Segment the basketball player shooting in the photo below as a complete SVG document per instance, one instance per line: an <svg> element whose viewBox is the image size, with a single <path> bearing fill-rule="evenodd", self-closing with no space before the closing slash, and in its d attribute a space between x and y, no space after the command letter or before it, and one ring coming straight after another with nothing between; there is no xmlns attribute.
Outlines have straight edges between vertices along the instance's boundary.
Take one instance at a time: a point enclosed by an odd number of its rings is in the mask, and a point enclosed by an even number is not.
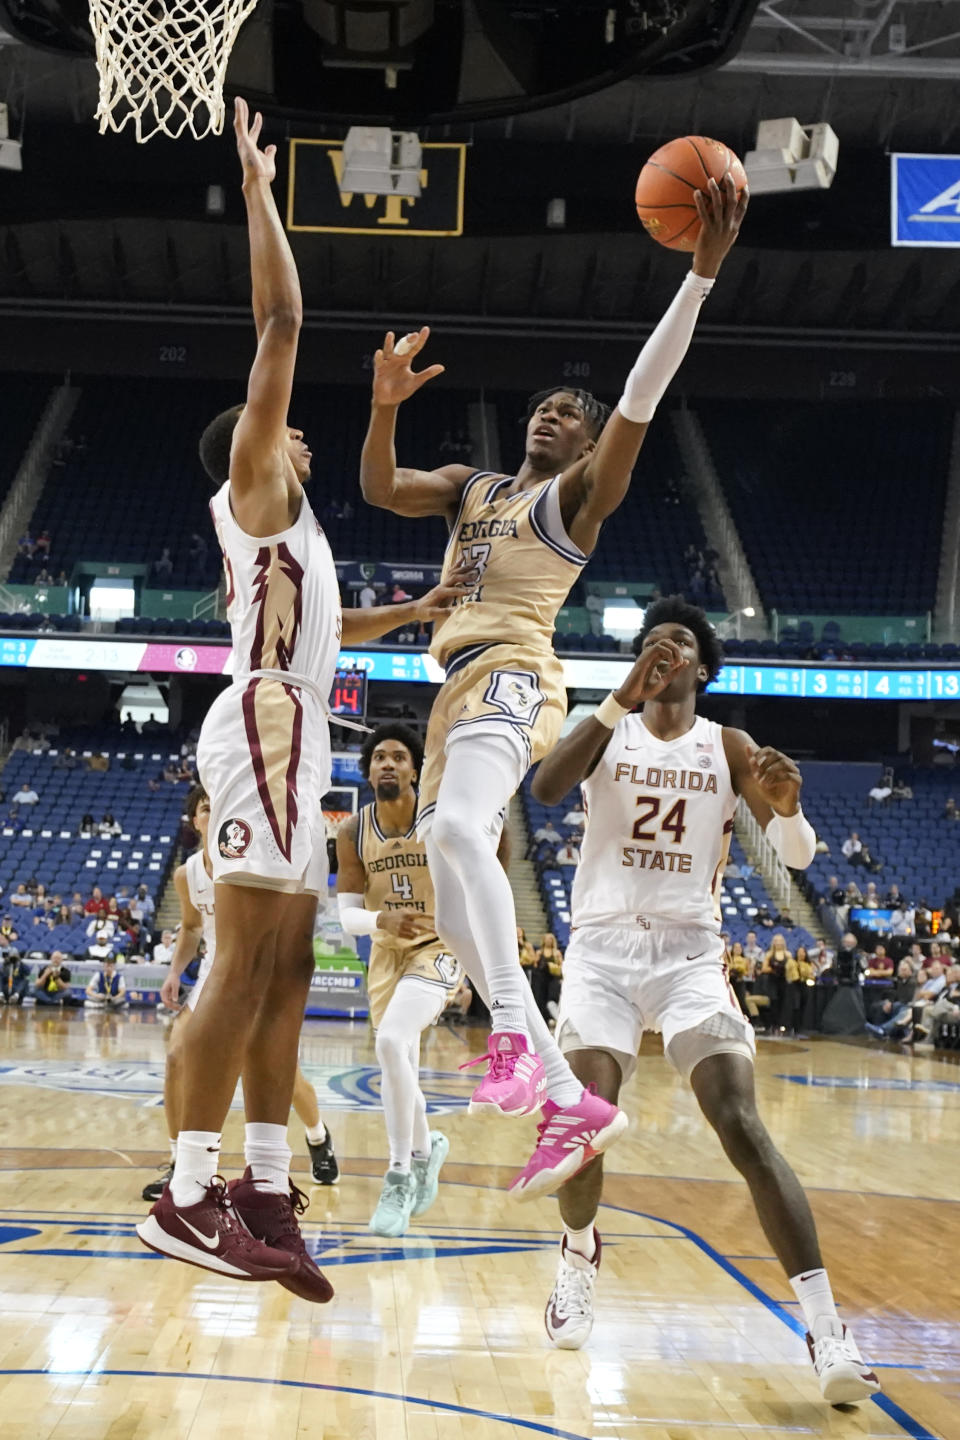
<svg viewBox="0 0 960 1440"><path fill-rule="evenodd" d="M638 659L624 682L543 760L532 782L536 798L555 805L579 782L588 816L572 898L572 937L566 953L556 1038L579 1080L615 1104L622 1084L633 1072L644 1028L662 1032L666 1058L689 1084L728 1157L747 1182L763 1230L789 1278L807 1324L809 1350L824 1396L832 1404L862 1400L880 1388L837 1313L807 1197L757 1114L754 1089L755 1037L729 985L720 930L720 889L738 802L745 801L786 866L805 869L815 857L815 835L800 806L801 775L791 759L770 747L758 748L747 734L696 715L696 697L722 666L722 649L704 612L675 595L650 606L634 646ZM593 1324L593 1291L601 1257L601 1239L594 1226L602 1191L602 1156L561 1187L558 1200L565 1228L556 1283L546 1309L546 1329L559 1348L580 1348Z"/></svg>
<svg viewBox="0 0 960 1440"><path fill-rule="evenodd" d="M492 1025L484 1078L473 1094L471 1108L494 1108L512 1116L533 1113L546 1097L536 1152L510 1188L521 1199L550 1190L614 1141L628 1123L616 1106L585 1090L559 1051L537 1009L518 962L513 896L495 854L501 816L531 763L549 752L559 737L566 706L562 667L551 649L556 614L597 543L602 524L624 500L649 421L688 348L701 305L738 233L747 203L728 175L725 187L695 193L701 227L690 271L668 310L643 348L612 416L588 393L556 386L530 401L525 456L515 475L498 475L457 464L427 471L398 467L393 443L397 408L444 367L436 364L416 373L410 366L429 338L426 328L395 343L391 333L375 357L371 419L362 454L361 485L365 500L404 516L444 515L450 530L444 574L468 560L480 573L475 590L435 627L431 653L445 667L446 679L433 706L427 735L417 832L425 838L436 895L438 932L490 1002Z"/></svg>

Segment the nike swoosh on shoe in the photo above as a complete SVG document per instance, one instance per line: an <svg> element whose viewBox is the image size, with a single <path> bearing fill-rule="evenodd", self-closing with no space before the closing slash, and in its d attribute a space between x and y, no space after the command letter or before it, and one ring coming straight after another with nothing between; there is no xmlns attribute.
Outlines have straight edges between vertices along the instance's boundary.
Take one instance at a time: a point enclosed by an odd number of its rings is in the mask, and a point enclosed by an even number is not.
<svg viewBox="0 0 960 1440"><path fill-rule="evenodd" d="M220 1238L219 1232L214 1232L213 1238L200 1231L181 1216L181 1223L209 1249L213 1250L217 1248Z"/></svg>

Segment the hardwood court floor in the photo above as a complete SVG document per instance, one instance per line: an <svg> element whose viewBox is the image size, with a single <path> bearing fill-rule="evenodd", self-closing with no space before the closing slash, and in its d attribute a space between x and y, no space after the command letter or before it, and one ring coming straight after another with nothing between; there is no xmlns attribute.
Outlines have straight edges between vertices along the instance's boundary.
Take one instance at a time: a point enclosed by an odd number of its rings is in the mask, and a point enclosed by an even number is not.
<svg viewBox="0 0 960 1440"><path fill-rule="evenodd" d="M594 1440L731 1440L913 1436L960 1440L960 1070L940 1061L826 1041L761 1045L757 1083L769 1126L810 1190L837 1296L865 1354L882 1370L886 1397L842 1412L824 1407L798 1333L797 1308L747 1201L686 1091L658 1053L644 1054L625 1098L634 1125L609 1160L597 1322L589 1346L578 1353L552 1350L541 1316L555 1274L556 1204L511 1205L502 1191L532 1142L532 1122L469 1118L462 1110L473 1081L456 1068L483 1037L434 1031L425 1047L426 1089L453 1146L437 1205L399 1242L377 1240L365 1232L383 1170L383 1137L372 1046L366 1026L310 1021L304 1031L304 1060L334 1134L344 1176L336 1191L313 1188L306 1232L338 1292L329 1307L311 1307L274 1285L236 1284L149 1254L134 1237L142 1186L163 1154L163 1118L158 1105L165 1033L153 1015L63 1017L3 1011L0 1028L0 1437L11 1440L501 1440L542 1435ZM235 1109L225 1132L225 1171L237 1173L243 1116ZM300 1146L294 1173L307 1190L306 1157Z"/></svg>

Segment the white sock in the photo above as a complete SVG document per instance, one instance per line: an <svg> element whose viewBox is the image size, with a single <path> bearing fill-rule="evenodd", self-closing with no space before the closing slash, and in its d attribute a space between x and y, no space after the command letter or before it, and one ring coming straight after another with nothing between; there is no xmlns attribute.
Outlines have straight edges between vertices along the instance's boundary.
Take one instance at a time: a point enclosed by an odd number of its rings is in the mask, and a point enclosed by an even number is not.
<svg viewBox="0 0 960 1440"><path fill-rule="evenodd" d="M390 1169L409 1174L418 1111L422 1102L424 1114L425 1106L419 1087L419 1056L421 1031L430 1025L437 1009L437 993L432 987L410 977L398 983L376 1035L376 1055L381 1068L381 1096L390 1157Z"/></svg>
<svg viewBox="0 0 960 1440"><path fill-rule="evenodd" d="M789 1282L800 1305L809 1332L816 1340L825 1327L840 1324L832 1291L826 1270L821 1268L792 1277Z"/></svg>
<svg viewBox="0 0 960 1440"><path fill-rule="evenodd" d="M287 1141L287 1126L262 1122L246 1122L245 1129L244 1156L254 1180L261 1182L262 1188L285 1195L289 1194L289 1174L292 1152Z"/></svg>
<svg viewBox="0 0 960 1440"><path fill-rule="evenodd" d="M170 1161L171 1164L175 1164L177 1156L177 1142L176 1137L169 1137Z"/></svg>
<svg viewBox="0 0 960 1440"><path fill-rule="evenodd" d="M444 938L463 966L472 984L485 1003L489 1004L486 978L467 912L460 879L433 842L432 837L428 832L426 844L430 872L435 891L437 911L444 913ZM583 1093L583 1086L574 1075L538 1009L529 984L523 978L522 987L528 1034L544 1065L548 1098L562 1108L576 1104Z"/></svg>
<svg viewBox="0 0 960 1440"><path fill-rule="evenodd" d="M174 1173L170 1185L173 1202L180 1209L197 1203L204 1197L206 1190L218 1169L221 1139L221 1134L214 1132L201 1132L181 1131L177 1138Z"/></svg>
<svg viewBox="0 0 960 1440"><path fill-rule="evenodd" d="M318 1120L317 1125L310 1127L305 1127L305 1134L309 1143L315 1145L322 1145L326 1137L327 1133L326 1128L322 1120Z"/></svg>
<svg viewBox="0 0 960 1440"><path fill-rule="evenodd" d="M593 1261L596 1254L596 1244L594 1226L592 1221L586 1228L578 1230L565 1226L565 1235L568 1248L589 1261Z"/></svg>
<svg viewBox="0 0 960 1440"><path fill-rule="evenodd" d="M511 744L489 734L459 739L450 746L429 837L459 879L470 927L485 975L493 1031L521 1034L529 1041L524 991L530 991L517 955L515 906L509 881L496 856L497 819L517 788L517 758ZM443 924L438 896L437 922Z"/></svg>

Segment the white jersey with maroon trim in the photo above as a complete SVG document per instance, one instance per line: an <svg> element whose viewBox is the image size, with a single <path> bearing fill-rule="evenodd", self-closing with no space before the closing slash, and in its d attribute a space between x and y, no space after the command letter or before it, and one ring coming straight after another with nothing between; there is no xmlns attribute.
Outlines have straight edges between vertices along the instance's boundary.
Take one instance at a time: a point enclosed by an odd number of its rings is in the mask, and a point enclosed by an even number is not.
<svg viewBox="0 0 960 1440"><path fill-rule="evenodd" d="M647 729L639 713L632 713L618 723L594 772L582 785L587 812L587 823L572 895L572 925L696 925L720 931L720 885L729 850L737 802L723 745L722 726L698 716L690 730L677 739L660 740Z"/></svg>
<svg viewBox="0 0 960 1440"><path fill-rule="evenodd" d="M233 644L233 670L236 678L261 670L289 672L315 686L323 703L328 700L338 659L341 629L341 607L335 564L325 535L304 492L297 521L287 529L272 536L254 537L243 532L232 514L229 481L218 490L210 502L211 515L224 559L227 609Z"/></svg>
<svg viewBox="0 0 960 1440"><path fill-rule="evenodd" d="M207 872L201 847L185 861L185 872L190 902L202 917L202 931L205 950L199 973L201 979L209 973L215 957L216 943L216 930L214 905L215 888L213 879Z"/></svg>

